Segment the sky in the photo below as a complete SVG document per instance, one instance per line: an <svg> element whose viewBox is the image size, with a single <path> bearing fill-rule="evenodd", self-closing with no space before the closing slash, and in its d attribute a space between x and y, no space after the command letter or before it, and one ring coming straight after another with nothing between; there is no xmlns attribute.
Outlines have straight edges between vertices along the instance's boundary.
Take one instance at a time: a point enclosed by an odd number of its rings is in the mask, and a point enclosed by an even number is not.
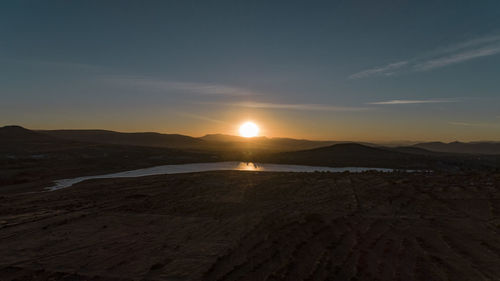
<svg viewBox="0 0 500 281"><path fill-rule="evenodd" d="M258 124L263 136L362 141L461 141L500 140L500 4L499 0L471 1L371 1L236 1L110 1L40 1L6 0L0 3L0 125L16 124L33 129L106 129L120 131L151 131L199 136L212 133L236 134L239 125L248 119Z"/></svg>

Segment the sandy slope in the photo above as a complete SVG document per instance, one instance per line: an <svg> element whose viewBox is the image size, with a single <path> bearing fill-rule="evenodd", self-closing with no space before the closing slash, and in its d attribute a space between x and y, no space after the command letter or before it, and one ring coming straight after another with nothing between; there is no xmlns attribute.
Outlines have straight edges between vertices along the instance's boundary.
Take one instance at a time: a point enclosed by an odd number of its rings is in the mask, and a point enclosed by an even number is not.
<svg viewBox="0 0 500 281"><path fill-rule="evenodd" d="M376 173L348 174L253 173L228 171L157 176L129 179L115 179L88 181L68 189L47 193L3 195L0 199L0 280L500 280L500 174L453 175L383 174Z"/></svg>

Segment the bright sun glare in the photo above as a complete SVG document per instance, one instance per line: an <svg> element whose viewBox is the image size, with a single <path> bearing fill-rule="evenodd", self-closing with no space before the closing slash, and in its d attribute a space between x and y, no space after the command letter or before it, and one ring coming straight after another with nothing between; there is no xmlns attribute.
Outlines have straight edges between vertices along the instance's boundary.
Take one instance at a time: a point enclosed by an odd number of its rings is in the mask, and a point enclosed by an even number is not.
<svg viewBox="0 0 500 281"><path fill-rule="evenodd" d="M240 126L239 131L240 136L248 138L257 136L259 132L259 128L255 123L251 122L246 122Z"/></svg>

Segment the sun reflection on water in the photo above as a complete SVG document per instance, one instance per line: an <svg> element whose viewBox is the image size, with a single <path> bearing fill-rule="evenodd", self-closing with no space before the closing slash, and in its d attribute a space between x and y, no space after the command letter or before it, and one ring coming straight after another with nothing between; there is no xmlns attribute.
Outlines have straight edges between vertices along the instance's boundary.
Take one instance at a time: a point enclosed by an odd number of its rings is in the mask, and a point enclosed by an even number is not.
<svg viewBox="0 0 500 281"><path fill-rule="evenodd" d="M248 171L259 171L264 169L255 163L251 162L240 162L237 168L237 170Z"/></svg>

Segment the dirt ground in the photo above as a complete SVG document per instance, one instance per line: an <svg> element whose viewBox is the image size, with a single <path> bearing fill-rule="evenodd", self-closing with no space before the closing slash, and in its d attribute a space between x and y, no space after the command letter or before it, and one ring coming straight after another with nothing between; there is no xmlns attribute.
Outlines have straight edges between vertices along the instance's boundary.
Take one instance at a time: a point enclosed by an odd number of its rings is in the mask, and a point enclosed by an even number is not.
<svg viewBox="0 0 500 281"><path fill-rule="evenodd" d="M500 280L500 174L450 174L360 173L277 173L224 171L121 179L91 180L60 191L0 195L0 280L316 280Z"/></svg>

